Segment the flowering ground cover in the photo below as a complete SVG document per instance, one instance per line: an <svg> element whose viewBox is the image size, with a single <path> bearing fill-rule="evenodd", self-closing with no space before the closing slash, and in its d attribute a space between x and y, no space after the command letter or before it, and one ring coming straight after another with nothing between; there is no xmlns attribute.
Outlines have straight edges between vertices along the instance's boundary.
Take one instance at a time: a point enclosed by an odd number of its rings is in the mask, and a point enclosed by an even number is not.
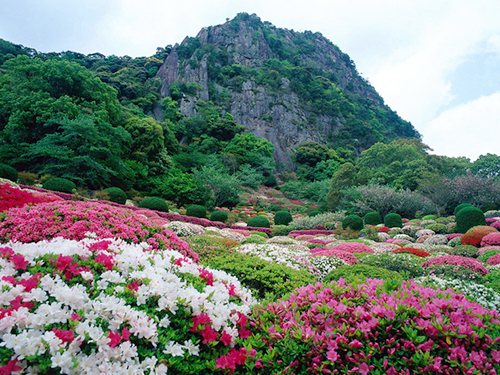
<svg viewBox="0 0 500 375"><path fill-rule="evenodd" d="M283 230L257 235L249 227L234 229L220 223L212 226L210 221L186 221L184 216L143 210L97 201L45 201L42 192L19 199L15 206L0 197L5 209L0 215L0 374L35 373L57 374L205 374L209 373L282 374L334 373L343 374L500 374L500 325L498 311L500 304L500 268L495 230L481 229L481 240L472 251L461 245L462 235L441 233L438 241L425 241L436 233L421 226L425 221L405 223L405 227L378 232L379 226L366 231L364 239L338 230L334 218L344 218L344 213L325 213L325 222L301 218ZM385 280L359 278L352 270L359 266L391 273ZM343 279L334 282L314 283L343 270L353 276L351 285ZM406 247L393 241L409 241ZM323 225L332 230L312 229ZM0 194L10 194L0 188Z"/></svg>

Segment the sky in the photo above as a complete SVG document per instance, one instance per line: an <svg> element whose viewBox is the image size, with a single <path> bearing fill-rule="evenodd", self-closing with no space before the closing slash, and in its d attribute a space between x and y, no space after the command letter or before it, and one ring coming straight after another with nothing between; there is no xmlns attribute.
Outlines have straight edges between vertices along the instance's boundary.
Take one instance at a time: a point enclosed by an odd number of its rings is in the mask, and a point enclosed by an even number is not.
<svg viewBox="0 0 500 375"><path fill-rule="evenodd" d="M44 52L74 51L86 54L97 52L107 55L150 56L156 52L156 48L179 43L187 36L195 36L201 28L224 23L240 12L254 13L277 27L303 31L319 32L351 57L359 73L372 84L389 106L418 130L433 154L455 157L464 156L474 161L481 155L489 153L500 155L500 21L500 0L494 0L285 0L141 0L2 0L0 7L0 38Z"/></svg>

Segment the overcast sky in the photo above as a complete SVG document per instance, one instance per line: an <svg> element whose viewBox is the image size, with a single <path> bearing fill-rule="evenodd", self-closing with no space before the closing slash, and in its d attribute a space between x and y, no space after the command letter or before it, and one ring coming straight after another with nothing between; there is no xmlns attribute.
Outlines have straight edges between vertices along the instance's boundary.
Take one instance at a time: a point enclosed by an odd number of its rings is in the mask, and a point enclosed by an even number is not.
<svg viewBox="0 0 500 375"><path fill-rule="evenodd" d="M489 153L500 154L500 0L292 0L69 0L0 0L0 38L44 52L57 52L69 50L87 54L97 52L107 55L152 56L156 51L156 47L179 43L187 36L195 36L202 27L220 24L240 12L254 13L278 27L303 31L308 30L321 33L351 57L360 73L373 85L390 107L406 120L410 121L423 136L423 141L439 155L465 156L474 161L479 155Z"/></svg>

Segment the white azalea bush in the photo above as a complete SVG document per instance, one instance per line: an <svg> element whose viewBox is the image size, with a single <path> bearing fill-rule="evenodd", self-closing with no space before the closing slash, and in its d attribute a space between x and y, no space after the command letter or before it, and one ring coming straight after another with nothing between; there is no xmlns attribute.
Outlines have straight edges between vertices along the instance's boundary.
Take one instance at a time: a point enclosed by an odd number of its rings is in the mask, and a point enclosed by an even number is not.
<svg viewBox="0 0 500 375"><path fill-rule="evenodd" d="M300 270L305 270L317 277L320 277L321 273L311 262L310 257L310 251L306 247L300 246L288 246L266 243L268 244L245 244L235 248L236 251L240 253L254 256L270 262L283 264L293 269Z"/></svg>
<svg viewBox="0 0 500 375"><path fill-rule="evenodd" d="M50 241L23 244L10 242L0 246L0 373L125 374L188 374L215 371L217 358L231 351L237 339L247 337L250 333L247 329L247 316L255 302L249 291L234 277L223 272L203 267L174 250L152 250L147 243L130 244L118 239L84 239L79 241L56 238Z"/></svg>

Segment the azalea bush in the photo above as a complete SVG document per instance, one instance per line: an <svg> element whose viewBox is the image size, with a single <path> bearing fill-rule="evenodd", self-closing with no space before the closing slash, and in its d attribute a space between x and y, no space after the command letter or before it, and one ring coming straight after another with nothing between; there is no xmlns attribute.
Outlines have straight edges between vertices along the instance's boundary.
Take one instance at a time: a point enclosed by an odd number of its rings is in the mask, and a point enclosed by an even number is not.
<svg viewBox="0 0 500 375"><path fill-rule="evenodd" d="M56 201L49 203L41 203L31 207L12 208L0 215L0 242L15 241L26 243L60 237L68 239L81 240L90 236L97 238L120 238L132 243L147 242L155 249L162 247L174 249L195 260L199 259L197 254L190 249L186 242L179 239L176 234L169 230L157 227L144 216L135 214L131 211L96 202L66 201Z"/></svg>
<svg viewBox="0 0 500 375"><path fill-rule="evenodd" d="M311 257L311 261L312 265L316 267L321 273L319 280L321 280L332 271L339 267L343 266L348 264L346 260L345 260L340 257L334 256L322 255L322 253L313 253Z"/></svg>
<svg viewBox="0 0 500 375"><path fill-rule="evenodd" d="M410 254L398 253L391 254L370 254L360 259L360 263L387 269L399 273L406 279L411 279L422 276L424 274L424 270L420 264L421 260L416 256Z"/></svg>
<svg viewBox="0 0 500 375"><path fill-rule="evenodd" d="M350 265L358 263L358 259L353 253L348 251L331 248L315 248L311 250L311 257L322 257L324 256L333 258L337 258L343 261L347 264ZM313 261L314 263L314 258Z"/></svg>
<svg viewBox="0 0 500 375"><path fill-rule="evenodd" d="M86 239L78 241L56 238L50 241L25 244L18 242L8 243L0 249L1 298L3 306L0 312L0 335L3 347L0 353L0 372L87 374L111 373L156 374L175 373L180 374L205 373L216 369L216 360L221 354L228 353L237 340L249 336L247 318L254 301L249 291L234 277L223 272L202 267L176 250L153 250L148 243L130 244L120 239Z"/></svg>
<svg viewBox="0 0 500 375"><path fill-rule="evenodd" d="M445 255L432 258L422 263L421 266L425 269L426 275L441 276L448 276L453 278L472 279L470 280L481 279L481 277L489 273L489 270L483 265L481 261L475 259L453 255Z"/></svg>
<svg viewBox="0 0 500 375"><path fill-rule="evenodd" d="M421 286L410 280L399 286L374 279L348 284L342 279L327 285L319 284L309 285L296 291L286 300L258 307L253 314L252 329L254 335L242 341L244 345L254 351L238 366L226 356L219 363L219 367L228 368L231 364L240 374L292 374L321 373L364 374L420 374L495 373L500 367L500 322L498 312L469 301L462 295Z"/></svg>
<svg viewBox="0 0 500 375"><path fill-rule="evenodd" d="M212 268L219 269L237 277L244 286L255 292L254 295L260 298L270 298L277 299L291 293L296 288L312 283L316 282L317 278L306 271L294 269L280 263L273 263L257 257L238 253L233 253L212 258L206 263Z"/></svg>

